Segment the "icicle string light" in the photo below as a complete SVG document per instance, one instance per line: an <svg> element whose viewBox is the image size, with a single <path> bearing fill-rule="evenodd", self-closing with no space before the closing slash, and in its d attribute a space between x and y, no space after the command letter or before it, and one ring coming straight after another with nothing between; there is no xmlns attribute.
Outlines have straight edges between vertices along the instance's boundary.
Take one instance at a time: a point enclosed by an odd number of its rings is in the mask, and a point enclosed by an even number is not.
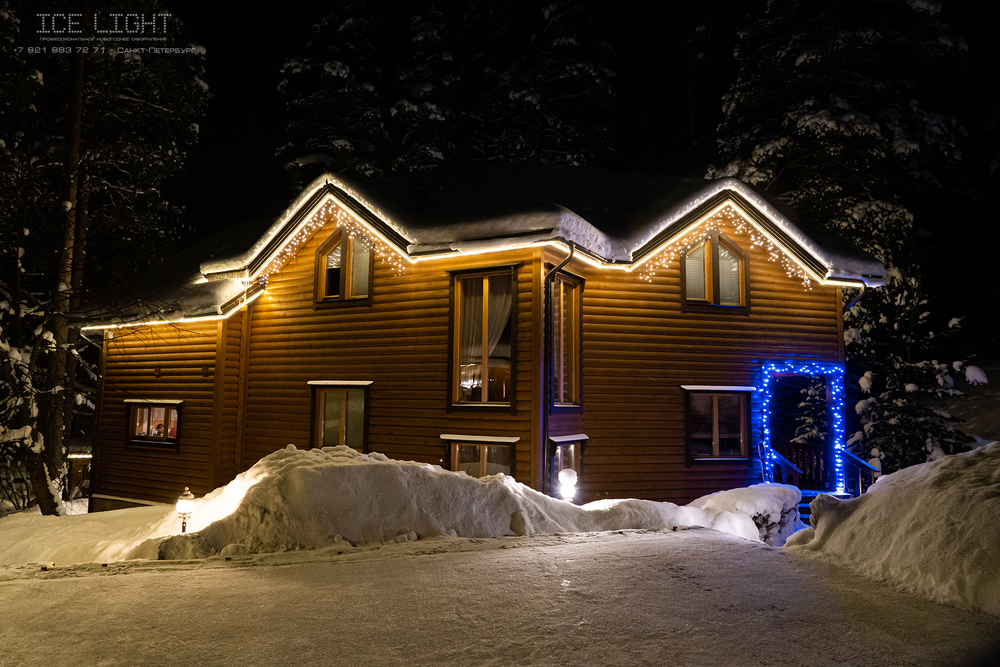
<svg viewBox="0 0 1000 667"><path fill-rule="evenodd" d="M795 262L782 250L750 222L733 205L727 205L715 214L707 217L664 245L651 260L645 263L638 273L641 279L651 282L658 269L667 269L678 260L684 249L705 241L713 230L719 232L722 225L727 223L750 238L752 248L758 248L766 252L769 261L779 263L788 277L801 279L804 289L812 290L812 280L803 268Z"/></svg>
<svg viewBox="0 0 1000 667"><path fill-rule="evenodd" d="M765 480L769 482L773 481L772 471L778 460L775 452L771 446L770 433L771 417L770 406L773 390L772 381L776 376L785 375L815 376L820 375L826 376L829 389L830 404L827 406L830 420L830 440L832 444L833 474L833 485L836 493L845 493L845 479L843 455L844 447L844 392L843 379L844 369L840 364L816 362L789 362L765 363L762 367L762 377L759 389L762 400L762 430L761 455Z"/></svg>
<svg viewBox="0 0 1000 667"><path fill-rule="evenodd" d="M398 251L383 242L364 225L342 208L333 199L328 199L322 206L315 210L309 218L301 224L292 237L270 261L258 275L257 279L266 287L270 276L282 269L315 234L321 228L332 220L337 228L342 229L348 236L368 249L396 276L405 274L404 259Z"/></svg>

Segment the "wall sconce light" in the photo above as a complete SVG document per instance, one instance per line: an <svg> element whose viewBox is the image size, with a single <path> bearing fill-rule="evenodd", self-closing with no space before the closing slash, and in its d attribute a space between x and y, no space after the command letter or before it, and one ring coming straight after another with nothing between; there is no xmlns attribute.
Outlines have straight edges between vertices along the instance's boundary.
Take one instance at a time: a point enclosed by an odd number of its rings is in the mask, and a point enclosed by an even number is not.
<svg viewBox="0 0 1000 667"><path fill-rule="evenodd" d="M558 474L559 488L560 496L565 500L572 501L575 495L578 478L576 471L571 468L563 468Z"/></svg>
<svg viewBox="0 0 1000 667"><path fill-rule="evenodd" d="M176 505L176 510L182 521L182 533L186 532L187 521L190 517L194 508L194 496L186 486L184 491L178 499Z"/></svg>

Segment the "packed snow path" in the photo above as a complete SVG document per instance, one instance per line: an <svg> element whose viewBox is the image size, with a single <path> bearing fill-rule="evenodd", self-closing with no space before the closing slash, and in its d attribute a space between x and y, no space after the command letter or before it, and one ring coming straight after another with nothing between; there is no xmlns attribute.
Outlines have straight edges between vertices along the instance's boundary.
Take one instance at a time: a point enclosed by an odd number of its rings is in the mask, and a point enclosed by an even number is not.
<svg viewBox="0 0 1000 667"><path fill-rule="evenodd" d="M338 665L913 665L996 664L1000 617L943 606L868 581L830 564L800 559L764 545L704 528L656 532L640 531L479 539L425 540L361 548L337 545L318 550L190 561L138 561L42 569L37 565L0 567L0 665L67 667L82 665Z"/></svg>

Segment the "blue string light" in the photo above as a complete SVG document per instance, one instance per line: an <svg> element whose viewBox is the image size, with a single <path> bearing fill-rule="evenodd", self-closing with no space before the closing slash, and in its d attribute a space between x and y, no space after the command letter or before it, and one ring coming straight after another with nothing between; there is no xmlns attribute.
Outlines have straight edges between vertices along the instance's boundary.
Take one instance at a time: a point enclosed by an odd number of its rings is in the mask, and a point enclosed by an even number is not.
<svg viewBox="0 0 1000 667"><path fill-rule="evenodd" d="M770 425L771 418L770 407L773 390L772 379L778 375L826 376L829 389L830 401L828 408L830 415L830 436L832 443L834 484L836 493L845 493L845 480L843 456L844 446L844 396L843 381L844 369L842 365L835 363L813 362L769 362L762 365L762 375L759 389L761 397L762 431L763 435L761 445L763 472L766 481L773 481L772 469L777 462L777 456L771 446Z"/></svg>

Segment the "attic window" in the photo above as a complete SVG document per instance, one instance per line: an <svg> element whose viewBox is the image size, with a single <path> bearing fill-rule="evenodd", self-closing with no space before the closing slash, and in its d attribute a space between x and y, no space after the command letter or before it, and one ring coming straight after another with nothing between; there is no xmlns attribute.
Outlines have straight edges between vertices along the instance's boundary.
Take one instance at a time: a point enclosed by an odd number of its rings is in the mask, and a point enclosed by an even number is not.
<svg viewBox="0 0 1000 667"><path fill-rule="evenodd" d="M317 251L316 262L316 305L326 305L367 300L370 296L374 261L374 256L370 249L357 239L347 234L342 230L338 230L325 241Z"/></svg>
<svg viewBox="0 0 1000 667"><path fill-rule="evenodd" d="M699 241L681 253L682 301L685 310L716 310L720 307L745 314L749 313L749 297L748 254L721 233L713 229L705 239Z"/></svg>

